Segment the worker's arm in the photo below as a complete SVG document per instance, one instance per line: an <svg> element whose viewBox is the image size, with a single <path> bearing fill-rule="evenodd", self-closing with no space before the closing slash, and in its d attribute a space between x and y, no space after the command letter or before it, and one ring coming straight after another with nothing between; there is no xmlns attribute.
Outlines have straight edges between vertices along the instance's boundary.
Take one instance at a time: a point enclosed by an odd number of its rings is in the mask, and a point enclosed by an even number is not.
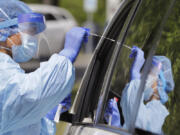
<svg viewBox="0 0 180 135"><path fill-rule="evenodd" d="M16 90L8 92L4 92L9 94L4 96L3 103L3 108L0 112L2 113L0 120L1 124L0 131L4 133L10 131L39 122L41 118L45 116L48 112L60 102L71 92L75 77L74 68L72 64L76 58L86 33L85 30L79 28L75 28L75 31L73 28L66 38L65 48L63 50L64 53L55 54L46 62L41 63L39 68L34 72L27 74L20 72L14 74L11 81L12 85L11 86ZM75 52L71 56L71 51Z"/></svg>
<svg viewBox="0 0 180 135"><path fill-rule="evenodd" d="M13 81L16 88L6 95L3 100L3 106L1 111L2 115L1 124L1 131L7 132L13 130L39 122L41 118L45 116L50 110L54 107L70 93L75 79L74 69L70 60L63 56L57 55L59 54L54 54L49 61L41 63L40 67L34 72L28 74L20 73L14 74L14 75L11 81Z"/></svg>

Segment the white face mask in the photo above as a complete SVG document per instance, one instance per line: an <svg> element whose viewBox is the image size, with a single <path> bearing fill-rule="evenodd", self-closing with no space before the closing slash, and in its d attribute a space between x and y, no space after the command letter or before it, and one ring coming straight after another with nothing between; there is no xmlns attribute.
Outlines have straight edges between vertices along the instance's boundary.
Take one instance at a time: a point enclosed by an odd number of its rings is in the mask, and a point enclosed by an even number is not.
<svg viewBox="0 0 180 135"><path fill-rule="evenodd" d="M35 36L31 36L27 34L21 34L22 38L21 36L22 41L22 45L15 45L9 38L9 42L10 40L13 44L12 49L12 55L14 60L19 63L24 62L26 62L30 60L31 58L32 60L32 57L36 55L38 48L38 38Z"/></svg>

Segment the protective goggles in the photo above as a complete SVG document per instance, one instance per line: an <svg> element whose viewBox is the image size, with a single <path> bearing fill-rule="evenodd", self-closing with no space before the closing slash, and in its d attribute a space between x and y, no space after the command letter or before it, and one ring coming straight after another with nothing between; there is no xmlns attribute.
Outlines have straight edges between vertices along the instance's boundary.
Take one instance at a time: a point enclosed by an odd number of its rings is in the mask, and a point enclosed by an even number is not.
<svg viewBox="0 0 180 135"><path fill-rule="evenodd" d="M18 28L18 32L26 33L31 35L35 35L40 33L44 31L46 27L45 22L45 18L42 14L36 13L25 13L27 14L22 14L17 17L18 18L11 19L7 17L8 19L9 20L1 21L0 24L0 29L3 29L15 26L19 27ZM8 16L4 13L2 13L6 15L4 16Z"/></svg>

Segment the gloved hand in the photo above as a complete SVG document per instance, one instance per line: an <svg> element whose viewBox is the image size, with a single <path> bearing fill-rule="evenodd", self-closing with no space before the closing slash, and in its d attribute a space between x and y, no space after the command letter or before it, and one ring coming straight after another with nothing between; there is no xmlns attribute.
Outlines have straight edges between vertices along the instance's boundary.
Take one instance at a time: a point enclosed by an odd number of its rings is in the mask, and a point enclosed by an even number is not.
<svg viewBox="0 0 180 135"><path fill-rule="evenodd" d="M144 56L144 52L139 48L135 46L133 46L130 56L130 58L134 58L134 61L131 68L131 80L138 79L140 79L140 71L145 61Z"/></svg>
<svg viewBox="0 0 180 135"><path fill-rule="evenodd" d="M89 29L77 27L72 28L69 32L67 32L65 39L65 43L64 48L59 54L69 58L73 64L73 62L74 62L80 50L81 46L83 42L87 42L88 40L89 33Z"/></svg>
<svg viewBox="0 0 180 135"><path fill-rule="evenodd" d="M70 94L61 102L59 103L63 106L61 110L61 114L64 112L68 111L70 109L71 105L71 94ZM53 120L54 120L54 118L56 114L58 106L58 105L55 107L49 112L48 113L46 116L48 119Z"/></svg>
<svg viewBox="0 0 180 135"><path fill-rule="evenodd" d="M105 112L104 117L106 122L111 124L111 126L120 127L121 127L120 120L121 122L120 118L120 114L118 108L117 103L114 99L110 99L108 102L108 105Z"/></svg>

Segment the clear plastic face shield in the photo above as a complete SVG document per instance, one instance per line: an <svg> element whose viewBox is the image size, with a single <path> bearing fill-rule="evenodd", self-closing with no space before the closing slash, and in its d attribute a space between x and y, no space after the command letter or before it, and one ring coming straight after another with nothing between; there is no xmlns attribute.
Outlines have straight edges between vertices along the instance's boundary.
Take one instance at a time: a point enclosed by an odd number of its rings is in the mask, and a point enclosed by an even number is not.
<svg viewBox="0 0 180 135"><path fill-rule="evenodd" d="M157 98L158 99L159 99L158 88L160 87L158 87L160 79L159 80L160 71L161 73L162 63L156 59L153 59L150 71L147 78L145 86L144 95L144 99L145 101L149 101L150 100L152 96Z"/></svg>
<svg viewBox="0 0 180 135"><path fill-rule="evenodd" d="M17 18L11 19L10 19L6 13L1 10L0 11L2 14L7 17L8 20L2 21L0 23L0 30L4 30L2 29L9 31L12 29L15 31L13 34L9 34L6 40L12 44L12 47L6 49L11 49L12 53L12 56L15 61L20 63L22 62L26 62L33 58L39 60L43 57L49 56L50 54L49 44L47 39L45 35L44 34L46 27L45 19L43 15L38 13L28 13L19 15ZM15 34L20 36L17 36L21 39L15 38L17 39L10 38ZM20 40L20 42L17 41Z"/></svg>
<svg viewBox="0 0 180 135"><path fill-rule="evenodd" d="M50 56L50 52L49 43L47 37L45 35L45 31L46 27L45 18L42 14L35 13L31 13L29 14L25 14L18 16L18 27L21 34L22 40L23 41L27 42L28 41L30 42L35 40L36 43L37 41L38 46L38 50L36 54L37 55L33 55L35 59L46 59L46 57Z"/></svg>

